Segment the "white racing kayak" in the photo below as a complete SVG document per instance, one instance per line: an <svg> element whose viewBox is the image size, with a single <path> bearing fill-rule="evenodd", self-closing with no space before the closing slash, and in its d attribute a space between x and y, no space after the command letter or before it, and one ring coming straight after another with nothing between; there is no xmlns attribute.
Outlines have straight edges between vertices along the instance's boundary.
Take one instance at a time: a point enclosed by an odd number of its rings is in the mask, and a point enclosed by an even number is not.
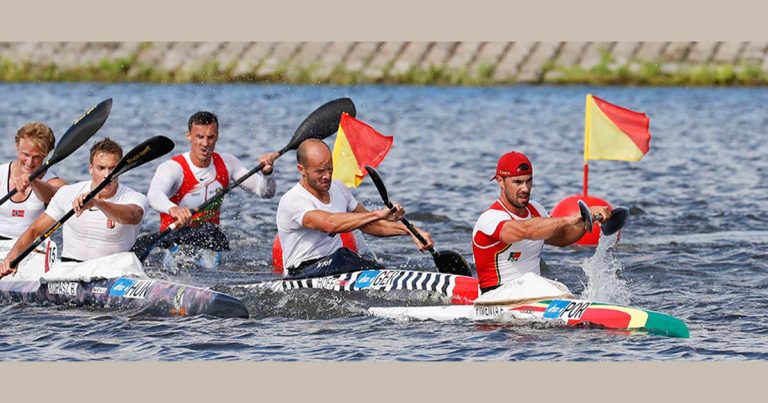
<svg viewBox="0 0 768 403"><path fill-rule="evenodd" d="M473 305L424 306L414 307L373 307L368 309L371 315L399 320L426 320L447 321L458 320L499 322L503 323L536 322L565 326L596 326L613 329L645 331L649 333L675 337L688 338L689 334L687 326L680 319L662 313L626 306L576 299L564 285L531 273L529 273L514 281L480 296Z"/></svg>
<svg viewBox="0 0 768 403"><path fill-rule="evenodd" d="M420 295L426 292L450 298L452 304L469 304L479 295L478 282L476 278L462 275L422 271L388 269L378 263L361 257L356 253L346 248L341 248L332 254L306 267L300 275L281 279L237 286L245 289L264 288L279 292L303 289L320 289L344 292L349 292L375 290L384 292L397 291L400 296L411 291Z"/></svg>

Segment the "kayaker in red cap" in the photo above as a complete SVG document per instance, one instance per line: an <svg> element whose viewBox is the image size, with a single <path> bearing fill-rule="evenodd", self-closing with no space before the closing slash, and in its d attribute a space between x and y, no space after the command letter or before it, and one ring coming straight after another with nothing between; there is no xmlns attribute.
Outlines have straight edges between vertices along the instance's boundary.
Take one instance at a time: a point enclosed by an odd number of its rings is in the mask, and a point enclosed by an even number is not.
<svg viewBox="0 0 768 403"><path fill-rule="evenodd" d="M498 161L495 175L490 180L497 180L500 190L500 196L478 219L473 231L473 253L480 287L482 292L490 291L529 272L540 275L540 254L544 244L559 246L567 246L577 241L585 234L586 230L580 214L563 217L550 217L546 209L539 203L530 199L533 183L533 168L529 158L519 152L513 151L503 155ZM593 216L600 215L603 222L610 217L610 210L604 206L589 207Z"/></svg>

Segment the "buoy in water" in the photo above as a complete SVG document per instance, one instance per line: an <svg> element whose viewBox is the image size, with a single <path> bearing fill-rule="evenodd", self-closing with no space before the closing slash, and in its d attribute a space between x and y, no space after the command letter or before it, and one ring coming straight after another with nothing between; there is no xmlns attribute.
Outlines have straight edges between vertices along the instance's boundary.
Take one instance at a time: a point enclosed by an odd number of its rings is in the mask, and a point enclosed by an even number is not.
<svg viewBox="0 0 768 403"><path fill-rule="evenodd" d="M276 234L274 238L272 249L272 259L273 271L277 274L282 274L283 270L283 265L282 258L283 258L281 246L279 239L279 234ZM358 248L354 233L350 232L340 234L343 246L357 253Z"/></svg>
<svg viewBox="0 0 768 403"><path fill-rule="evenodd" d="M551 212L551 217L563 217L579 213L578 200L582 200L589 206L607 206L611 211L612 207L611 204L599 197L579 195L574 195L565 198L558 203ZM583 237L574 244L594 246L598 244L601 233L599 224L595 221L591 231L585 233Z"/></svg>

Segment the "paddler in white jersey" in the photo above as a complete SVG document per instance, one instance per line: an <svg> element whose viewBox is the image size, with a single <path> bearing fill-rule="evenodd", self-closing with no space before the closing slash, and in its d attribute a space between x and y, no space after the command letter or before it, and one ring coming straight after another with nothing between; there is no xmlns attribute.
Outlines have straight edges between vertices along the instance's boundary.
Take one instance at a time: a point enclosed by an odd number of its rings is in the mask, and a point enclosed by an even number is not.
<svg viewBox="0 0 768 403"><path fill-rule="evenodd" d="M59 188L66 183L55 175L50 169L41 177L29 182L29 176L43 164L45 158L55 146L55 139L53 131L45 124L37 122L31 122L19 129L15 137L17 157L14 161L0 165L0 194L4 195L16 188L17 193L0 206L0 239L6 239L18 237L43 213L45 207Z"/></svg>
<svg viewBox="0 0 768 403"><path fill-rule="evenodd" d="M530 199L533 182L533 169L530 160L522 153L513 151L503 155L498 161L496 173L492 180L496 180L500 189L500 196L478 219L472 234L473 255L480 286L482 292L487 292L509 282L529 272L540 275L540 254L544 244L559 246L567 246L577 241L585 234L586 230L579 213L565 217L550 217L546 209L539 203ZM602 215L602 223L610 217L610 212L606 206L590 207L592 215Z"/></svg>
<svg viewBox="0 0 768 403"><path fill-rule="evenodd" d="M87 203L83 204L86 195L103 181L116 166L123 155L122 148L111 139L106 138L93 145L90 151L90 162L88 168L91 180L63 186L55 194L46 209L20 237L8 253L0 266L0 277L16 272L16 268L10 268L10 262L30 245L36 238L62 218L70 209L74 209L77 214L63 225L63 239L62 261L84 261L121 252L129 251L139 232L143 217L148 208L147 197L120 183L115 179Z"/></svg>
<svg viewBox="0 0 768 403"><path fill-rule="evenodd" d="M192 114L188 121L188 131L186 136L190 144L190 151L177 155L158 166L149 186L148 197L150 206L160 214L160 230L163 230L175 221L194 227L204 223L213 223L212 228L205 228L206 232L215 231L226 241L226 237L218 228L220 212L220 205L199 213L193 217L192 209L203 203L222 189L248 172L241 161L232 154L214 152L219 136L219 126L217 116L211 112L202 111ZM276 184L272 174L274 160L280 155L274 151L260 156L259 161L263 166L261 171L244 181L241 186L262 198L272 198L276 190Z"/></svg>
<svg viewBox="0 0 768 403"><path fill-rule="evenodd" d="M383 237L411 235L406 227L399 221L405 213L402 207L395 202L393 210L386 208L370 212L356 200L350 191L340 183L332 180L333 164L331 149L322 141L317 139L310 139L303 142L297 150L297 158L300 181L282 196L278 206L276 219L283 258L284 275L298 276L310 264L333 254L342 248L342 242L339 234L359 229L368 234ZM431 237L425 230L417 229L427 241L428 245L422 245L416 238L412 237L419 249L423 251L434 245Z"/></svg>

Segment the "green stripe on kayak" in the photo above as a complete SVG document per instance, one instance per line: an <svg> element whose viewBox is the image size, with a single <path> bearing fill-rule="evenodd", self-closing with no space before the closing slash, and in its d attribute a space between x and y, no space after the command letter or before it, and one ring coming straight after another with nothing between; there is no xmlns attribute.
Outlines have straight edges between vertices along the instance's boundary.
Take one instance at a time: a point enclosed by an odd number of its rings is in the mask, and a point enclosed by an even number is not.
<svg viewBox="0 0 768 403"><path fill-rule="evenodd" d="M681 320L675 317L657 312L651 311L645 311L648 313L648 317L645 327L649 333L664 335L672 337L687 338L689 337L689 331L685 323Z"/></svg>

